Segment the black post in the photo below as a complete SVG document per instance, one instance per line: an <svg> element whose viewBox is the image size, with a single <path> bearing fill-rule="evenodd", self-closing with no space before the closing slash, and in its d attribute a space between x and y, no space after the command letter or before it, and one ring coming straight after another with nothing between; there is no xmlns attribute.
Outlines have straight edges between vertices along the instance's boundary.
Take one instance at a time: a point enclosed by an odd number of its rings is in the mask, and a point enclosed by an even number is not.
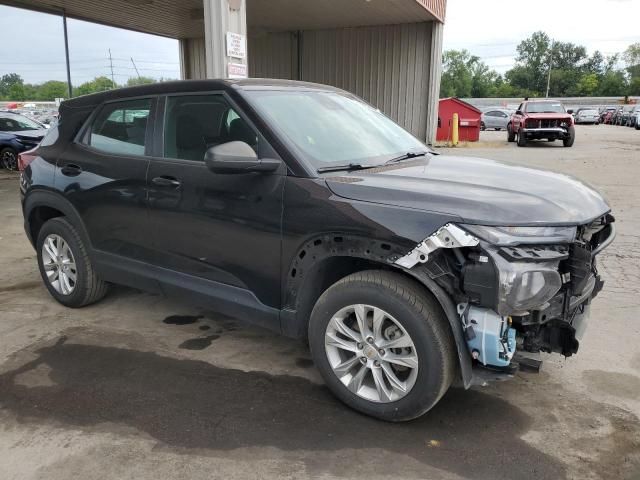
<svg viewBox="0 0 640 480"><path fill-rule="evenodd" d="M68 44L67 23L66 12L67 11L63 10L62 17L63 21L64 41L65 51L66 67L67 75L68 93L68 97L71 98L72 96L72 89L70 69L69 48Z"/></svg>

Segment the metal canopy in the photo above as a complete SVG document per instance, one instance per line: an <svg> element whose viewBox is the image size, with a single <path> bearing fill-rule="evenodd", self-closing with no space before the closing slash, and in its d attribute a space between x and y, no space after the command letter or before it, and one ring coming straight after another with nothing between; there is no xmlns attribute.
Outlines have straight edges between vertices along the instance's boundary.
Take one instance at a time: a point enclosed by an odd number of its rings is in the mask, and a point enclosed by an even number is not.
<svg viewBox="0 0 640 480"><path fill-rule="evenodd" d="M247 0L247 22L249 30L293 30L334 28L355 26L412 23L443 19L445 0ZM55 14L66 12L66 17L174 38L202 38L204 34L204 15L202 0L0 0L2 4Z"/></svg>

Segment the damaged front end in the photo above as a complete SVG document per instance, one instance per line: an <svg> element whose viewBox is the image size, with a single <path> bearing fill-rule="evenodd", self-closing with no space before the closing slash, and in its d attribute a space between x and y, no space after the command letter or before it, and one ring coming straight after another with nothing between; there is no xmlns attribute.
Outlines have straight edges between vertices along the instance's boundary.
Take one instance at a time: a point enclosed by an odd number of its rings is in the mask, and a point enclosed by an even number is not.
<svg viewBox="0 0 640 480"><path fill-rule="evenodd" d="M609 213L587 224L576 226L510 227L496 227L447 224L419 244L407 254L394 262L406 269L424 269L425 273L449 294L456 305L468 350L476 365L510 373L516 368L514 358L523 359L524 365L537 367L540 363L533 359L540 352L554 352L570 356L578 351L579 341L585 329L591 301L603 287L603 282L598 274L596 256L613 241L615 236L614 219Z"/></svg>

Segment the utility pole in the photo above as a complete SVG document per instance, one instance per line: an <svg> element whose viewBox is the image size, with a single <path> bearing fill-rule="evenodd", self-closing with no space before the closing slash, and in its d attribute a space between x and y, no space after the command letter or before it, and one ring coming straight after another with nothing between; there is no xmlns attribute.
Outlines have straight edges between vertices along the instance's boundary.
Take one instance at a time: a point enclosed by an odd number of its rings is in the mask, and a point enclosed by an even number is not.
<svg viewBox="0 0 640 480"><path fill-rule="evenodd" d="M140 79L140 75L136 65L132 57L130 57L131 59L131 61L138 77L138 79Z"/></svg>
<svg viewBox="0 0 640 480"><path fill-rule="evenodd" d="M551 44L551 48L549 54L549 64L547 82L546 93L545 97L547 98L549 97L550 83L550 79L552 66L553 54L553 48L554 42L552 39Z"/></svg>
<svg viewBox="0 0 640 480"><path fill-rule="evenodd" d="M64 9L62 12L63 28L64 38L65 54L66 70L67 76L67 80L68 98L72 98L72 88L70 68L69 47L68 43L67 22L66 12Z"/></svg>
<svg viewBox="0 0 640 480"><path fill-rule="evenodd" d="M113 65L111 51L109 48L109 57L111 74L112 82L112 88L115 88L115 84L113 68Z"/></svg>

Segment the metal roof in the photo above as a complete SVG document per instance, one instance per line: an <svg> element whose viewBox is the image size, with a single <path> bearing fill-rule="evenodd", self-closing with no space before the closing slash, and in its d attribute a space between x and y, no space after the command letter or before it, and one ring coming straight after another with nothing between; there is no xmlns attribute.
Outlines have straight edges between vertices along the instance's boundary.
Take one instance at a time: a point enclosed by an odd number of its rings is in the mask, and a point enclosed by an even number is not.
<svg viewBox="0 0 640 480"><path fill-rule="evenodd" d="M247 0L247 22L249 30L287 30L320 29L355 26L410 23L436 20L443 21L446 0ZM204 37L203 4L200 0L0 0L1 4L61 15L64 8L68 17L117 27L175 38L199 38Z"/></svg>

